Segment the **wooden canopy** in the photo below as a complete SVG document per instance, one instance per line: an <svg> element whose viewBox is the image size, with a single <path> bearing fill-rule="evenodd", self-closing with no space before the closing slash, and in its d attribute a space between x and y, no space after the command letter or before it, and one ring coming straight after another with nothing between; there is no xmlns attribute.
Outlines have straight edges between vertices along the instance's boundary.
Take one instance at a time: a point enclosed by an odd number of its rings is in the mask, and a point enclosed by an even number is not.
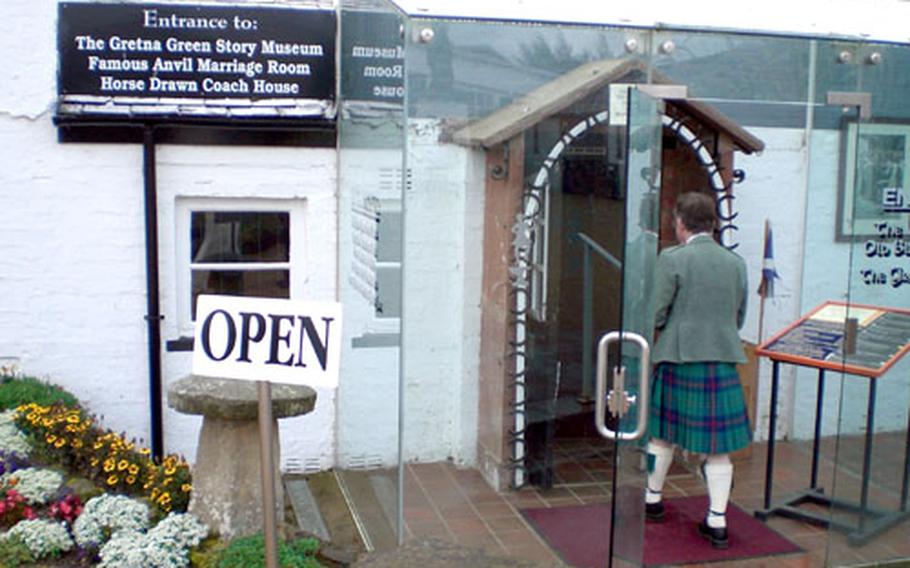
<svg viewBox="0 0 910 568"><path fill-rule="evenodd" d="M585 64L535 89L529 93L487 116L460 127L451 134L451 141L460 145L490 148L502 143L543 120L559 112L609 84L625 82L629 75L635 72L644 73L647 69L644 63L636 59L605 59ZM764 148L763 142L712 106L705 103L684 98L666 98L667 102L678 107L704 124L727 134L739 150L749 154L760 151ZM674 83L669 78L652 71L653 83L667 85Z"/></svg>

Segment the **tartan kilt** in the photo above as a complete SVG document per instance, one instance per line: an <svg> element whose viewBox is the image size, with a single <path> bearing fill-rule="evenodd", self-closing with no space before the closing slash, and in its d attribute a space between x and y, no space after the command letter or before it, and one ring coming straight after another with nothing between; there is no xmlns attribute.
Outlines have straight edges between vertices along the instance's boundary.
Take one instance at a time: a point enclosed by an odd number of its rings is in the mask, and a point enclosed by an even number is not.
<svg viewBox="0 0 910 568"><path fill-rule="evenodd" d="M746 446L750 443L752 435L742 388L735 364L715 362L681 363L664 363L658 364L654 371L651 392L648 433L652 436L680 446L684 449L695 453L714 454L730 453Z"/></svg>

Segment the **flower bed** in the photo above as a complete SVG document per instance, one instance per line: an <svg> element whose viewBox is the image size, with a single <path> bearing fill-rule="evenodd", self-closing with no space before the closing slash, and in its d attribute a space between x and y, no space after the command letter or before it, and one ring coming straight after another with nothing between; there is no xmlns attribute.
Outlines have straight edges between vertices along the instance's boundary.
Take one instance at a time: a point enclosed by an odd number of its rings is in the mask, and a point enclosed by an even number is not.
<svg viewBox="0 0 910 568"><path fill-rule="evenodd" d="M145 497L164 514L174 511L186 511L191 490L189 465L178 456L170 455L160 462L153 460L147 448L137 447L135 441L127 441L122 435L100 428L94 419L79 408L70 408L61 404L46 406L31 403L18 406L14 421L30 444L44 460L73 470L114 492Z"/></svg>
<svg viewBox="0 0 910 568"><path fill-rule="evenodd" d="M201 521L186 512L192 491L190 466L180 457L172 454L157 460L135 441L102 427L95 417L87 413L69 393L40 381L11 376L10 370L0 370L0 568L11 568L41 561L42 566L97 566L131 568L179 568L197 564L213 568L228 568L238 549L249 552L250 540L221 544ZM318 541L291 544L297 552L292 563L282 560L282 566L320 566L313 558Z"/></svg>

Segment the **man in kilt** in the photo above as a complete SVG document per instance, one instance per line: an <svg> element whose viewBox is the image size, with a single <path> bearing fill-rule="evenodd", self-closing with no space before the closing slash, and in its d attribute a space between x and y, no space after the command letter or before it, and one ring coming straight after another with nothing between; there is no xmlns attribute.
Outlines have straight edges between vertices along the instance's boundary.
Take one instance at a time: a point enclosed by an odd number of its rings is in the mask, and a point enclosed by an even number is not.
<svg viewBox="0 0 910 568"><path fill-rule="evenodd" d="M749 445L751 430L736 364L747 362L738 333L744 322L747 300L747 270L742 258L716 242L713 235L716 222L715 201L709 194L689 191L679 196L674 210L675 232L679 245L663 250L657 260L655 291L655 325L658 335L652 354L654 369L649 413L648 474L646 496L646 518L652 521L663 520L664 510L661 493L676 445L690 452L706 454L702 472L707 484L710 504L705 518L697 528L717 548L729 547L725 514L732 486L733 466L728 454Z"/></svg>

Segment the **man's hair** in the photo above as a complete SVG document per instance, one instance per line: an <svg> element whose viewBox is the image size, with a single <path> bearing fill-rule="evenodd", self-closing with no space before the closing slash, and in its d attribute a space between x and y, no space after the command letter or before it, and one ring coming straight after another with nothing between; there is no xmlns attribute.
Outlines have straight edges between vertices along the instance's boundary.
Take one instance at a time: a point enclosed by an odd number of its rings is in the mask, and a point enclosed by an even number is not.
<svg viewBox="0 0 910 568"><path fill-rule="evenodd" d="M687 230L693 233L711 232L715 229L716 219L715 202L712 196L696 191L691 191L681 194L677 199L674 210L674 215L679 218Z"/></svg>

